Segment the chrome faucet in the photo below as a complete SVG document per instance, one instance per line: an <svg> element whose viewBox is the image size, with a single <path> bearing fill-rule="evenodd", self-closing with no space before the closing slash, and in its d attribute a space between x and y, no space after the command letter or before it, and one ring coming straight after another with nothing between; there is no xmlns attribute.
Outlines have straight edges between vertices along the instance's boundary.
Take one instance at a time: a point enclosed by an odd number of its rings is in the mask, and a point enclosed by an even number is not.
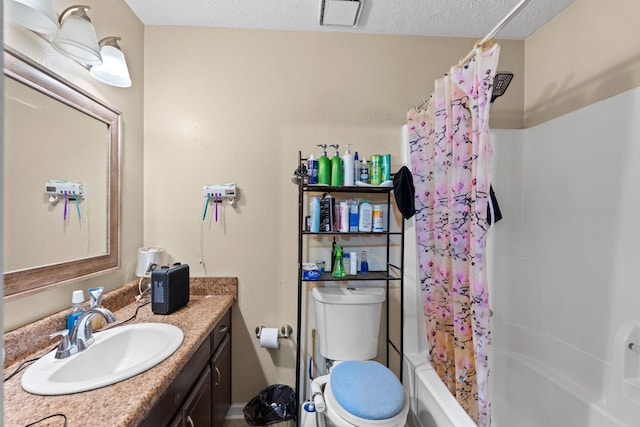
<svg viewBox="0 0 640 427"><path fill-rule="evenodd" d="M116 320L114 314L109 310L103 307L95 307L84 312L77 320L75 325L69 334L68 328L49 335L50 339L60 335L62 338L56 352L55 359L63 359L87 349L94 341L91 325L91 321L95 316L100 315L105 319L107 323L111 323Z"/></svg>

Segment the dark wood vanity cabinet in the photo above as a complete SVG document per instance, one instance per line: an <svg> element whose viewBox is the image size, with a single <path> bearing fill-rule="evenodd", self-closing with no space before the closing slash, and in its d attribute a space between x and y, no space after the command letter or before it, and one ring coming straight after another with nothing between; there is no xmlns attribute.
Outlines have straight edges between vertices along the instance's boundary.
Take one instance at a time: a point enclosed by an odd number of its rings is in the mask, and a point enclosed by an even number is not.
<svg viewBox="0 0 640 427"><path fill-rule="evenodd" d="M208 336L153 407L145 419L139 426L145 427L149 426L192 427L218 427L222 426L231 402L231 311L229 310Z"/></svg>
<svg viewBox="0 0 640 427"><path fill-rule="evenodd" d="M231 341L228 334L219 346L211 362L212 369L213 397L213 407L214 427L223 427L226 415L231 403Z"/></svg>

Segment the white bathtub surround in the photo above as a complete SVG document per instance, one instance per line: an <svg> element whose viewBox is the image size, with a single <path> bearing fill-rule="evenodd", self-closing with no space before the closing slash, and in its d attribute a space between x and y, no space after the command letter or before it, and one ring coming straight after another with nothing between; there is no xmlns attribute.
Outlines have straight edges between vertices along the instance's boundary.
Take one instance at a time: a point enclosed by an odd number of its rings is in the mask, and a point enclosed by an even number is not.
<svg viewBox="0 0 640 427"><path fill-rule="evenodd" d="M571 426L590 427L629 427L636 426L637 422L625 423L616 418L621 412L609 412L598 402L558 372L550 372L548 368L527 357L494 349L493 361L497 368L492 371L493 375L492 382L494 391L493 420L492 427L567 427ZM623 407L617 410L624 412Z"/></svg>
<svg viewBox="0 0 640 427"><path fill-rule="evenodd" d="M489 177L491 150L489 127L489 115L492 85L501 47L495 44L487 48L476 48L474 58L467 63L452 66L448 75L436 81L433 95L422 110L413 109L407 113L411 166L416 196L415 200L416 212L415 228L418 242L419 278L432 365L463 407L480 426L487 427L491 424L491 402L489 390L489 356L491 344L489 301L486 266L486 239L488 232L487 207L490 184Z"/></svg>
<svg viewBox="0 0 640 427"><path fill-rule="evenodd" d="M588 427L637 426L640 421L640 389L634 379L640 376L640 355L627 349L629 341L640 340L639 286L637 276L640 198L638 187L640 180L640 92L638 88L526 130L502 130L494 132L494 185L504 217L495 227L489 239L490 282L494 316L492 323L495 355L499 355L492 370L495 406L494 427L546 426L554 427L579 425ZM519 395L515 390L527 390Z"/></svg>

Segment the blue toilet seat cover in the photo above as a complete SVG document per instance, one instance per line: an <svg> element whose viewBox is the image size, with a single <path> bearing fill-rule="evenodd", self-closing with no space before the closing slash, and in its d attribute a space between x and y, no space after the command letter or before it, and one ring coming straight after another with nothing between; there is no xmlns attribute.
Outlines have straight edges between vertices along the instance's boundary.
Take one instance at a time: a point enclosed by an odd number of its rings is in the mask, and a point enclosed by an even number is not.
<svg viewBox="0 0 640 427"><path fill-rule="evenodd" d="M335 366L332 370L330 380L331 390L337 401L345 410L358 417L371 420L381 420L393 417L402 410L404 403L404 394L402 385L394 374L382 364L374 361L345 361Z"/></svg>

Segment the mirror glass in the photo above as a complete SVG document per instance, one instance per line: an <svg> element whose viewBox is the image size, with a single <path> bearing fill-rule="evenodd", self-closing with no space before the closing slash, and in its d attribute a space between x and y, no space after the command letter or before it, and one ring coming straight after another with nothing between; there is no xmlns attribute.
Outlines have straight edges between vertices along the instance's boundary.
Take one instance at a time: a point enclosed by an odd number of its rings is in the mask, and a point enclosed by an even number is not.
<svg viewBox="0 0 640 427"><path fill-rule="evenodd" d="M4 108L4 208L3 242L4 246L5 295L13 295L114 269L119 266L119 159L120 113L67 81L5 47Z"/></svg>

